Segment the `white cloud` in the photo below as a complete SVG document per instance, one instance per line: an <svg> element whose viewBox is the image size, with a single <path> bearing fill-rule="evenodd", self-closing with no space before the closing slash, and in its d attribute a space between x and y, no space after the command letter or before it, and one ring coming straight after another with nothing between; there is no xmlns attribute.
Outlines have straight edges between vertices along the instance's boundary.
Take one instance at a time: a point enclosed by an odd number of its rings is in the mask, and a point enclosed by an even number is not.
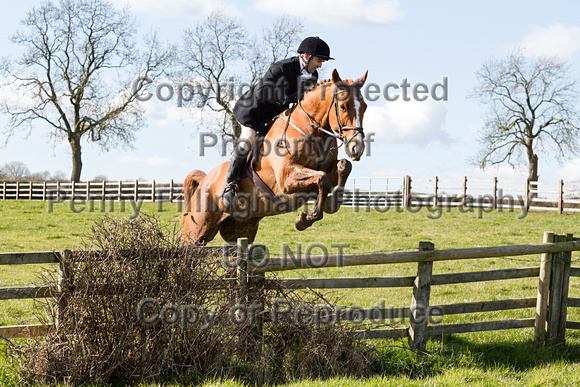
<svg viewBox="0 0 580 387"><path fill-rule="evenodd" d="M238 15L239 13L236 7L223 1L213 0L166 0L162 1L156 0L126 0L133 10L149 13L153 15L174 18L202 18L209 15L213 11L219 8L225 10L228 15Z"/></svg>
<svg viewBox="0 0 580 387"><path fill-rule="evenodd" d="M454 141L443 128L447 111L442 103L428 100L423 102L415 101L402 101L398 100L394 102L387 102L383 107L369 106L364 117L365 132L376 132L376 141L397 144L411 144L423 148L432 143L449 144Z"/></svg>
<svg viewBox="0 0 580 387"><path fill-rule="evenodd" d="M165 168L174 167L178 164L173 160L167 158L163 158L158 156L145 157L127 156L127 155L119 158L119 163L126 165L133 165L153 167L160 167Z"/></svg>
<svg viewBox="0 0 580 387"><path fill-rule="evenodd" d="M318 1L304 0L295 0L291 2L284 0L256 0L254 3L256 8L261 11L279 15L281 10L290 15L313 20L326 25L350 27L371 24L378 25L387 24L398 20L403 17L403 11L400 9L398 0L344 0L340 1L332 0L322 0Z"/></svg>
<svg viewBox="0 0 580 387"><path fill-rule="evenodd" d="M580 157L570 161L563 164L559 172L560 178L567 182L580 182Z"/></svg>
<svg viewBox="0 0 580 387"><path fill-rule="evenodd" d="M536 56L558 56L568 60L580 51L580 27L566 27L561 24L555 24L550 26L545 27L533 26L531 32L525 35L521 44L525 54Z"/></svg>

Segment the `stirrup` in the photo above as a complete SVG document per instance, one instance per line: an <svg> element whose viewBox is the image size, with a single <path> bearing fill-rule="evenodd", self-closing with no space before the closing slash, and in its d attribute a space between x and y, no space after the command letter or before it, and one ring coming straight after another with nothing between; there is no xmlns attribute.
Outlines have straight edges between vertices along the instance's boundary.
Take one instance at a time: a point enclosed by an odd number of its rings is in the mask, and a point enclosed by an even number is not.
<svg viewBox="0 0 580 387"><path fill-rule="evenodd" d="M235 210L235 205L236 195L238 191L238 185L234 182L230 182L225 184L226 185L222 194L221 198L223 202L226 211L231 211Z"/></svg>
<svg viewBox="0 0 580 387"><path fill-rule="evenodd" d="M237 182L228 182L230 183L226 183L224 190L221 197L223 198L225 194L231 191L232 191L235 196L238 193L239 189Z"/></svg>

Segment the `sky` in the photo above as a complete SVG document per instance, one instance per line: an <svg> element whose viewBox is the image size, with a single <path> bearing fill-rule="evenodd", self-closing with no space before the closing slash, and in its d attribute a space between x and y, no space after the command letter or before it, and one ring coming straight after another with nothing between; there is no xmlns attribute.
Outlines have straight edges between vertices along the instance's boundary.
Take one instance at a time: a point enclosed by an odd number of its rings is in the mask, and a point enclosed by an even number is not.
<svg viewBox="0 0 580 387"><path fill-rule="evenodd" d="M305 28L305 36L318 35L330 45L334 60L324 64L319 79L328 78L335 67L343 78L357 79L368 70L367 83L375 83L381 88L390 83L401 84L405 79L412 87L420 82L430 87L447 82L447 100L437 100L429 93L426 100L388 101L382 94L374 101L369 101L363 124L366 133L376 133L367 155L353 165L352 177L393 177L410 175L415 179L427 179L435 176L444 179L497 177L501 180L526 180L527 166L514 169L507 165L480 170L469 161L478 150L478 132L483 125L486 106L467 97L476 85L476 72L487 59L504 57L520 46L526 55L556 55L568 62L575 77L580 77L580 1L443 1L421 0L412 1L338 0L306 1L261 0L241 1L194 0L132 0L112 2L119 7L129 4L143 32L154 28L163 39L178 43L185 29L203 20L209 13L218 8L239 19L250 33L259 34L263 26L282 15L299 17ZM144 103L146 127L137 132L133 149L112 149L106 153L94 144L84 143L82 181L105 175L110 180L131 180L182 181L190 170L200 169L206 172L229 158L217 147L200 154L202 123L198 114L178 107L175 99L165 102L153 99ZM68 177L73 166L68 143L48 143L47 128L38 124L31 133L18 132L4 145L0 145L0 165L12 161L23 161L32 172L62 170ZM0 57L16 56L20 50L8 40L20 27L19 23L30 9L43 3L35 0L3 1L3 11L0 15ZM580 181L580 155L560 163L553 157L540 154L539 174L542 181ZM444 87L439 86L435 95L440 97ZM0 115L0 125L6 125L6 118Z"/></svg>

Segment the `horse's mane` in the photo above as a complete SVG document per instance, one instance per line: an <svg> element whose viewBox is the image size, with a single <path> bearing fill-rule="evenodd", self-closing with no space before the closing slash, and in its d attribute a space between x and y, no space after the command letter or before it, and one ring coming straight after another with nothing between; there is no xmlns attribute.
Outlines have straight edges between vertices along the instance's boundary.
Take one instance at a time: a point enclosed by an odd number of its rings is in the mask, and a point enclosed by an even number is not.
<svg viewBox="0 0 580 387"><path fill-rule="evenodd" d="M310 87L304 91L304 99L309 94L316 90L321 86L332 82L332 79L326 79L321 81ZM349 79L341 81L348 85L352 85L352 80Z"/></svg>
<svg viewBox="0 0 580 387"><path fill-rule="evenodd" d="M305 97L310 93L314 91L320 87L321 85L329 83L333 80L330 79L327 79L320 81L314 85L305 90L304 94L304 98Z"/></svg>

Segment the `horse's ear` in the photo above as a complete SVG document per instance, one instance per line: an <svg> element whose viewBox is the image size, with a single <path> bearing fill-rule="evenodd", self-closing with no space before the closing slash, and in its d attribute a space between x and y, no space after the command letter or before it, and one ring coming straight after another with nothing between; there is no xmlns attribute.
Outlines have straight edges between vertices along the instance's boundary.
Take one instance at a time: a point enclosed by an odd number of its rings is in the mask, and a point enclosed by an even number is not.
<svg viewBox="0 0 580 387"><path fill-rule="evenodd" d="M357 80L356 80L355 84L359 87L362 87L366 81L368 73L368 69L363 76Z"/></svg>
<svg viewBox="0 0 580 387"><path fill-rule="evenodd" d="M335 68L332 73L332 80L335 84L342 81L342 80L339 75L337 70Z"/></svg>

